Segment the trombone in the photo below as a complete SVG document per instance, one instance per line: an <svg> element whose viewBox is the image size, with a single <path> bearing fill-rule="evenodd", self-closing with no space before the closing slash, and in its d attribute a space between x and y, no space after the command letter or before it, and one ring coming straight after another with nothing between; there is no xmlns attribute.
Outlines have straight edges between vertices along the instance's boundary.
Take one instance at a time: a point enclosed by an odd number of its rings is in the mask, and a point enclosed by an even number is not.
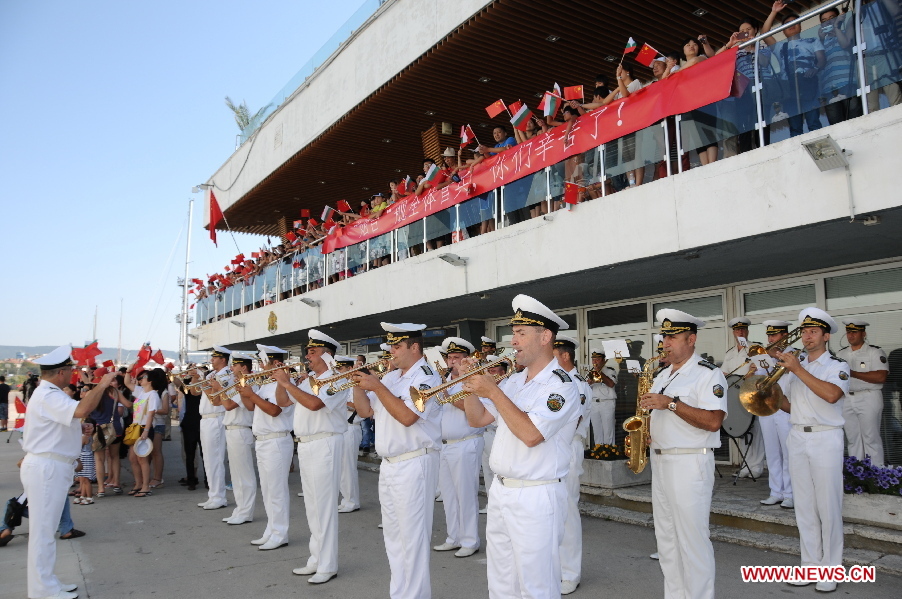
<svg viewBox="0 0 902 599"><path fill-rule="evenodd" d="M788 332L786 336L764 347L759 344L748 345L747 352L748 359L742 364L733 369L733 370L725 376L728 377L734 374L743 367L748 368L749 361L753 357L768 354L771 349L783 350L790 345L798 341L801 337L801 327L797 327Z"/></svg>
<svg viewBox="0 0 902 599"><path fill-rule="evenodd" d="M333 375L328 377L317 379L313 376L309 377L311 390L314 395L318 395L320 389L328 384L330 389L333 393L353 387L358 385L356 381L349 381L336 388L334 383L355 373L367 369L371 369L376 370L379 374L379 378L388 372L388 363L392 358L385 358L342 372Z"/></svg>
<svg viewBox="0 0 902 599"><path fill-rule="evenodd" d="M447 390L465 379L477 374L484 374L487 370L504 362L508 364L507 372L493 377L496 383L511 376L516 373L515 360L514 356L506 356L497 360L478 365L455 379L422 391L414 387L410 387L410 396L416 408L421 412L425 411L426 402L432 397L436 397L436 402L440 405L454 402L468 396L471 392L464 390L448 395Z"/></svg>

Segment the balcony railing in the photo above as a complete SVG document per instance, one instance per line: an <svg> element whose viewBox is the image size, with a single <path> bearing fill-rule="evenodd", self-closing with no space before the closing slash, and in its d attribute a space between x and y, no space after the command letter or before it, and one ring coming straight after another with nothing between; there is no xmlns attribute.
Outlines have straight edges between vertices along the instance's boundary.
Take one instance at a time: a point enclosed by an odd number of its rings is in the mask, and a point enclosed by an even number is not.
<svg viewBox="0 0 902 599"><path fill-rule="evenodd" d="M512 225L561 208L565 180L584 186L581 201L589 201L707 164L706 148L715 147L721 159L902 102L899 83L902 78L902 46L896 31L892 4L881 0L863 4L858 0L854 12L803 31L798 38L771 46L752 40L751 51L737 56L741 93L685 114L672 117L598 147L385 234L324 255L319 247L290 255L264 268L260 274L197 302L197 324L202 325L295 296L450 243ZM825 65L812 75L805 68L808 51L813 51L814 61L823 47ZM806 19L828 9L823 6L801 17Z"/></svg>

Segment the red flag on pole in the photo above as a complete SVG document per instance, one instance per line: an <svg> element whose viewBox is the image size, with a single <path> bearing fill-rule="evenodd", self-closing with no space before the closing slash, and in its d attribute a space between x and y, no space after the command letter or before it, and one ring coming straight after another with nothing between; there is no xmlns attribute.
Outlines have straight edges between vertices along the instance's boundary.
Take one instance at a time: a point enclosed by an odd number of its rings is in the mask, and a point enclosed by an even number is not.
<svg viewBox="0 0 902 599"><path fill-rule="evenodd" d="M294 242L297 238L296 234L294 232L290 231L288 232L287 232L285 236L288 241L290 242Z"/></svg>
<svg viewBox="0 0 902 599"><path fill-rule="evenodd" d="M460 146L462 148L466 147L470 142L476 138L475 134L469 124L465 126L462 126L460 135L461 139Z"/></svg>
<svg viewBox="0 0 902 599"><path fill-rule="evenodd" d="M564 198L564 202L568 204L572 204L574 205L579 203L579 192L581 187L575 183L569 182L565 182Z"/></svg>
<svg viewBox="0 0 902 599"><path fill-rule="evenodd" d="M511 114L513 115L515 114L522 108L523 104L520 100L514 102L508 107Z"/></svg>
<svg viewBox="0 0 902 599"><path fill-rule="evenodd" d="M301 208L300 213L301 218L309 218L310 216L310 210L308 209L302 209Z"/></svg>
<svg viewBox="0 0 902 599"><path fill-rule="evenodd" d="M647 67L650 67L657 56L658 56L659 52L645 42L634 60Z"/></svg>
<svg viewBox="0 0 902 599"><path fill-rule="evenodd" d="M499 99L499 100L489 106L485 108L490 118L494 118L507 109L503 101Z"/></svg>
<svg viewBox="0 0 902 599"><path fill-rule="evenodd" d="M563 92L564 100L584 100L584 92L582 84L577 86L565 87Z"/></svg>
<svg viewBox="0 0 902 599"><path fill-rule="evenodd" d="M216 227L223 218L223 214L211 188L210 193L210 205L209 209L210 215L210 222L209 226L210 234L210 238L218 248L218 246L216 235Z"/></svg>
<svg viewBox="0 0 902 599"><path fill-rule="evenodd" d="M26 410L26 406L20 397L15 397L15 406L18 416L14 422L14 429L20 429L24 427ZM73 371L73 377L76 377L76 382L71 384L76 384L78 379L77 378L77 371Z"/></svg>
<svg viewBox="0 0 902 599"><path fill-rule="evenodd" d="M339 211L346 213L352 212L352 209L349 203L345 200L339 200L336 205Z"/></svg>
<svg viewBox="0 0 902 599"><path fill-rule="evenodd" d="M161 350L158 349L151 357L151 359L155 362L160 365L162 365L165 363L165 359L163 355Z"/></svg>

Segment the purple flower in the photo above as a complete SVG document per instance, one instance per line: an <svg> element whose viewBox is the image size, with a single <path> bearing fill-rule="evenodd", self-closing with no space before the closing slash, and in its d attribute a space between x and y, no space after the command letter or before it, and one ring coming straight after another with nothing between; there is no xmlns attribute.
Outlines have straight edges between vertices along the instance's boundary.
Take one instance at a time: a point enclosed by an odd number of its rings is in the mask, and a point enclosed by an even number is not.
<svg viewBox="0 0 902 599"><path fill-rule="evenodd" d="M862 494L864 493L864 489L861 487L859 486L855 488L855 493L858 494Z"/></svg>

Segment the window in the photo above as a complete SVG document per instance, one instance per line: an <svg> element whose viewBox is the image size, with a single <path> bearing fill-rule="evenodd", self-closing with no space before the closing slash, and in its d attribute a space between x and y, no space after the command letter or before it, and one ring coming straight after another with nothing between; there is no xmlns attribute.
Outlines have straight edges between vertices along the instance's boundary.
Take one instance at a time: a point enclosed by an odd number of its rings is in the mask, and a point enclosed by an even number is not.
<svg viewBox="0 0 902 599"><path fill-rule="evenodd" d="M712 296L671 301L653 304L653 311L655 314L661 309L667 308L679 310L685 312L703 320L723 320L723 303L721 295ZM655 325L660 324L655 320Z"/></svg>
<svg viewBox="0 0 902 599"><path fill-rule="evenodd" d="M751 316L781 312L792 312L799 311L807 307L816 305L816 295L814 283L800 286L751 292L744 294L745 315Z"/></svg>
<svg viewBox="0 0 902 599"><path fill-rule="evenodd" d="M588 335L599 335L616 330L633 329L638 328L634 325L647 326L647 302L632 304L587 311Z"/></svg>
<svg viewBox="0 0 902 599"><path fill-rule="evenodd" d="M826 304L828 310L834 310L870 306L902 303L902 268L873 271L825 278Z"/></svg>

